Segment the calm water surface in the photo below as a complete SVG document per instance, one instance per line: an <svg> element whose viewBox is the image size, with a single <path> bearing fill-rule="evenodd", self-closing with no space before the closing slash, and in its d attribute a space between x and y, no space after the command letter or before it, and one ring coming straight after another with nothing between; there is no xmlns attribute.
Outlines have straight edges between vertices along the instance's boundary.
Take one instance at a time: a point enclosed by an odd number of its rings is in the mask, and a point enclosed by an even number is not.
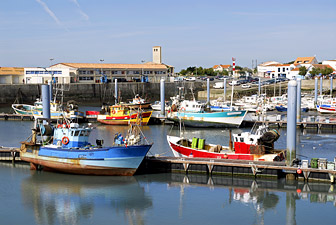
<svg viewBox="0 0 336 225"><path fill-rule="evenodd" d="M18 164L14 167L8 163L0 163L0 212L1 224L180 224L315 224L335 224L336 218L336 193L335 186L325 183L301 183L282 180L256 180L245 178L237 178L218 176L171 174L139 175L132 177L102 177L82 176L52 173L41 171L30 171L27 164ZM298 131L298 154L302 159L314 157L321 157L333 160L335 156L335 147L336 134L330 133L303 133ZM7 146L20 146L19 142L25 140L31 133L32 122L20 121L0 121L0 145ZM155 142L149 154L171 155L165 136L170 133L176 135L180 132L176 129L166 125L145 126L143 131L150 142ZM191 137L195 136L204 138L209 142L227 145L229 131L224 129L189 129L185 131L185 136ZM112 138L116 132L126 133L127 128L94 124L96 128L93 132L90 141L94 143L96 138L104 139L106 145L112 144ZM281 130L281 137L276 144L276 148L286 148L286 130ZM237 129L232 132L240 132L246 129Z"/></svg>

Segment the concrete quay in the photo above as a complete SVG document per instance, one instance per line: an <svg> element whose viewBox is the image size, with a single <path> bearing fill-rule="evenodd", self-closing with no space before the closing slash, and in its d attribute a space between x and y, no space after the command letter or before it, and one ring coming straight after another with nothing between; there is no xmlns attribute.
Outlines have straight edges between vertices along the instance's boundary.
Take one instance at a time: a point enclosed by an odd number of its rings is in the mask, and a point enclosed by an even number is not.
<svg viewBox="0 0 336 225"><path fill-rule="evenodd" d="M80 103L85 102L99 102L101 103L106 102L114 103L115 99L114 96L115 84L111 83L101 84L102 83L86 84L70 83L72 84L64 84L64 102L70 100L74 100ZM41 94L41 84L14 84L12 85L0 85L0 104L12 104L16 99L21 103L27 103L25 104L33 103ZM120 101L127 101L133 99L136 93L149 101L153 102L160 99L160 83L149 83L127 82L119 82L118 87L119 92L117 96L121 96ZM185 88L186 98L191 98L191 94L190 87L196 92L206 89L206 84L202 82L183 82L183 84L177 83L165 82L165 99L168 100L169 98L178 94L178 88L176 87L182 86Z"/></svg>

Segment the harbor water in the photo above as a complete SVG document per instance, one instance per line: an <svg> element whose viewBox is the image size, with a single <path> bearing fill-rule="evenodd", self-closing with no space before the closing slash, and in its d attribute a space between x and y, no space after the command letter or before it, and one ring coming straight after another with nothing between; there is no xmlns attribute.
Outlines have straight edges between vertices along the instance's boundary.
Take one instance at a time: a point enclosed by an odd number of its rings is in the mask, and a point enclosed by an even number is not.
<svg viewBox="0 0 336 225"><path fill-rule="evenodd" d="M132 177L120 177L82 176L47 172L43 171L31 171L28 164L18 163L14 166L8 162L0 162L0 208L1 224L183 224L321 224L335 224L336 218L336 186L329 183L306 183L302 181L292 181L268 179L256 179L240 177L212 176L193 174L178 174L174 173L137 175ZM297 131L297 154L300 159L321 158L326 158L330 161L334 161L335 153L334 143L336 139L336 133L318 133ZM0 145L8 147L20 147L20 141L24 141L31 133L33 122L29 121L0 121ZM143 131L149 142L154 142L150 155L172 156L166 138L167 134L179 135L179 128L168 125L151 125L143 127ZM186 128L183 136L204 138L206 142L227 145L229 140L229 129L204 129ZM125 133L128 127L102 125L94 123L96 129L92 132L90 142L95 144L95 139L104 139L104 145L112 144L115 133ZM286 129L280 130L281 137L275 144L276 148L286 149ZM232 133L246 131L249 129L233 129Z"/></svg>

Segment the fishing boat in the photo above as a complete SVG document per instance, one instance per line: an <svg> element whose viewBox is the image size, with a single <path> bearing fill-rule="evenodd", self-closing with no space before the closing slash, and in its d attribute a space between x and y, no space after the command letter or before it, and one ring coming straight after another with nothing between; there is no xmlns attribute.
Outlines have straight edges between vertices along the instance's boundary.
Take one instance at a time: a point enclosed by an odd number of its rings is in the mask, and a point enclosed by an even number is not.
<svg viewBox="0 0 336 225"><path fill-rule="evenodd" d="M174 121L176 123L182 122L185 126L194 127L239 127L243 121L246 115L247 111L243 110L231 110L233 111L211 112L205 111L195 112L179 111L175 112L171 111L168 114L168 120Z"/></svg>
<svg viewBox="0 0 336 225"><path fill-rule="evenodd" d="M317 111L321 113L336 113L336 99L334 98L329 98L325 99L318 101L319 103L316 107Z"/></svg>
<svg viewBox="0 0 336 225"><path fill-rule="evenodd" d="M96 140L96 145L89 144L89 136L93 128L91 125L81 127L76 123L71 123L65 119L63 124L58 123L56 127L43 123L37 119L36 125L32 130L31 141L21 142L20 155L21 160L31 163L31 169L36 170L40 168L67 173L93 175L125 175L129 176L134 174L152 145L148 143L146 139L140 136L141 132L138 124L131 126L125 138L120 134L116 134L113 146L107 147L103 147L103 140ZM37 140L39 136L41 139Z"/></svg>
<svg viewBox="0 0 336 225"><path fill-rule="evenodd" d="M271 130L266 126L262 125L253 131L249 132L245 132L233 135L233 146L230 134L230 142L229 146L222 146L222 145L206 143L206 140L194 137L193 139L188 139L183 137L171 136L167 136L168 143L175 157L190 157L209 158L224 159L247 160L270 161L281 161L285 159L285 152L281 150L274 150L274 142L278 139L280 135L275 129Z"/></svg>
<svg viewBox="0 0 336 225"><path fill-rule="evenodd" d="M321 105L317 105L316 108L318 112L323 113L336 113L336 105L327 104L323 104Z"/></svg>
<svg viewBox="0 0 336 225"><path fill-rule="evenodd" d="M208 110L206 104L196 100L193 97L193 100L185 100L178 95L176 98L172 98L172 105L168 111L167 119L177 124L181 122L186 126L193 127L239 127L243 121L247 111L243 110L226 110L216 111Z"/></svg>
<svg viewBox="0 0 336 225"><path fill-rule="evenodd" d="M130 105L119 104L118 105L108 106L103 106L102 113L100 113L97 117L97 121L103 123L103 124L116 125L124 125L133 124L137 123L137 120L140 120L141 125L147 125L152 114L152 111L142 111L141 108L136 109L129 106Z"/></svg>
<svg viewBox="0 0 336 225"><path fill-rule="evenodd" d="M134 98L128 103L123 103L124 105L134 108L149 109L151 105L150 102L148 102L144 99L139 96L139 94L136 94Z"/></svg>
<svg viewBox="0 0 336 225"><path fill-rule="evenodd" d="M159 101L155 101L152 105L151 103L151 108L155 111L161 111L161 102ZM169 106L170 107L168 103L169 102L165 102L165 110L168 110Z"/></svg>
<svg viewBox="0 0 336 225"><path fill-rule="evenodd" d="M34 105L24 104L12 104L12 108L16 114L25 115L31 115L33 114L32 110L36 108L35 107Z"/></svg>
<svg viewBox="0 0 336 225"><path fill-rule="evenodd" d="M78 109L78 105L73 101L69 101L66 106L67 107L63 107L62 104L56 101L52 101L54 102L50 102L50 110L51 118L52 120L56 120L64 118L64 117L68 119L75 120L80 120L84 119L84 112L79 111ZM32 109L32 114L36 120L38 118L43 118L42 102L39 106Z"/></svg>
<svg viewBox="0 0 336 225"><path fill-rule="evenodd" d="M276 105L275 108L277 111L282 112L287 112L287 107L285 105L281 104L280 105ZM309 108L307 107L301 107L301 111L304 112L308 112L309 110Z"/></svg>

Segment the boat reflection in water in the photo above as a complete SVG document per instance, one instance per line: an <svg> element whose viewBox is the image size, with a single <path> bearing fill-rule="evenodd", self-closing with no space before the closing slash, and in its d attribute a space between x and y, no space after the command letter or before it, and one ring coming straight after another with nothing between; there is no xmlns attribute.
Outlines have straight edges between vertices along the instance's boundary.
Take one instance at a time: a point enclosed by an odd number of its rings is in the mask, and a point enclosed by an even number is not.
<svg viewBox="0 0 336 225"><path fill-rule="evenodd" d="M168 185L170 188L179 187L180 191L179 216L182 217L185 199L185 195L190 195L195 187L209 188L211 190L223 188L229 190L228 205L231 205L235 203L241 203L254 209L255 214L254 219L255 224L265 224L266 212L270 210L276 211L283 210L285 213L285 217L281 219L277 217L277 222L289 224L296 224L297 209L296 205L298 201L303 200L308 201L311 203L319 203L326 204L327 202L333 204L336 208L336 189L334 184L322 183L307 183L299 181L273 180L264 179L256 180L247 178L243 178L222 176L211 176L192 174L187 175L181 174L171 174L171 180ZM285 197L285 206L283 201L280 200ZM217 197L221 198L224 196L219 196ZM302 220L302 216L298 218ZM202 203L205 204L206 200Z"/></svg>
<svg viewBox="0 0 336 225"><path fill-rule="evenodd" d="M118 222L119 218L121 223L125 223L125 217L129 224L144 224L143 215L148 207L152 207L152 199L146 195L143 186L142 188L134 177L111 177L83 176L58 174L43 172L41 173L35 173L30 177L22 182L22 194L24 205L34 210L35 219L37 224L81 224L81 221L99 216L101 210L110 210L110 212L103 211L105 216L109 215L114 222ZM120 212L125 212L120 216Z"/></svg>

